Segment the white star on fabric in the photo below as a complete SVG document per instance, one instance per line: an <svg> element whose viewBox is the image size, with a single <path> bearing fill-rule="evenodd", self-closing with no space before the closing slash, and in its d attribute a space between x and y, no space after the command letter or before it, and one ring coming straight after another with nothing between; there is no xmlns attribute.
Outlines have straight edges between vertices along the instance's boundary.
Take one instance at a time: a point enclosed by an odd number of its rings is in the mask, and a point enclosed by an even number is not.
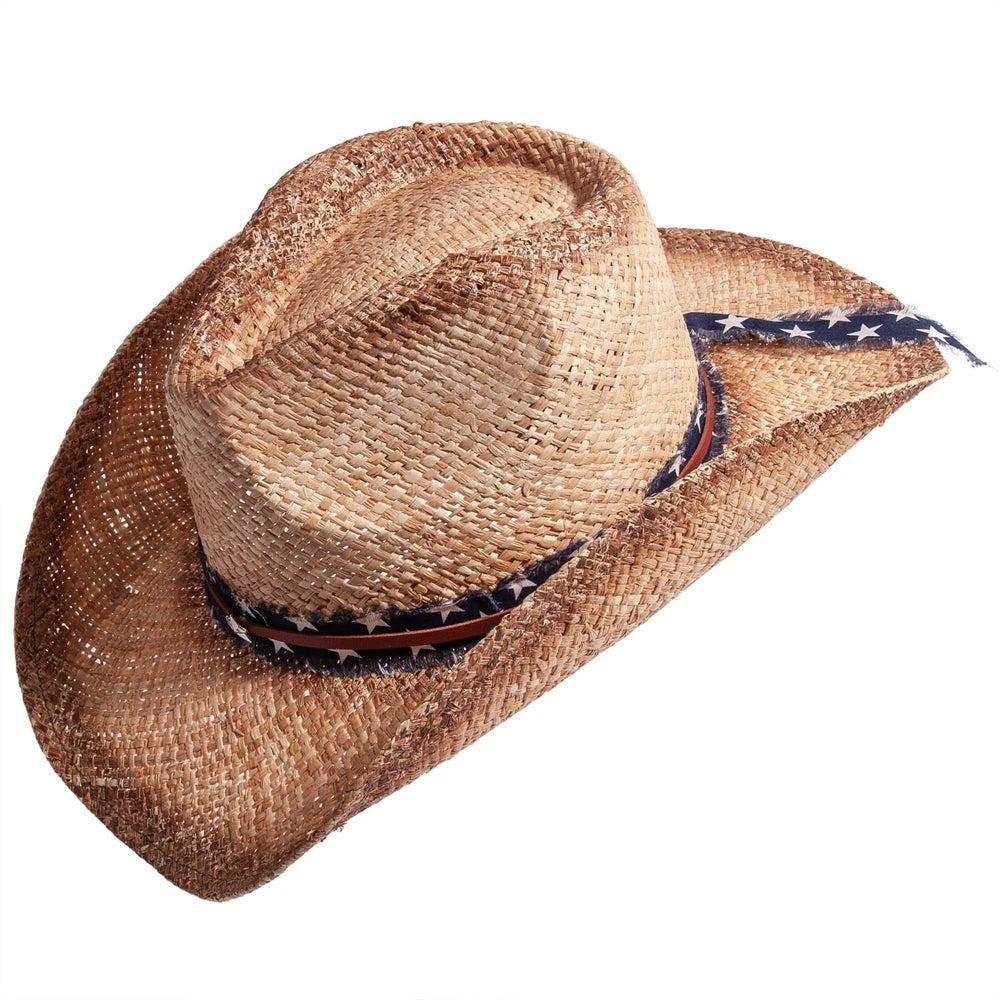
<svg viewBox="0 0 1000 1000"><path fill-rule="evenodd" d="M733 328L744 329L743 324L748 317L740 317L730 314L723 319L717 319L715 323L723 326L723 334Z"/></svg>
<svg viewBox="0 0 1000 1000"><path fill-rule="evenodd" d="M370 635L377 627L391 627L377 612L373 611L360 618L354 620L354 623L364 625Z"/></svg>
<svg viewBox="0 0 1000 1000"><path fill-rule="evenodd" d="M273 651L276 653L282 650L286 651L290 653L293 652L292 648L286 643L280 640L274 639L269 639L274 647Z"/></svg>
<svg viewBox="0 0 1000 1000"><path fill-rule="evenodd" d="M890 310L889 314L896 316L896 322L906 319L919 319L918 315L914 312L912 306L905 306L899 310Z"/></svg>
<svg viewBox="0 0 1000 1000"><path fill-rule="evenodd" d="M294 616L284 616L286 620L295 625L297 630L301 632L305 630L318 631L318 629L307 619L300 615Z"/></svg>
<svg viewBox="0 0 1000 1000"><path fill-rule="evenodd" d="M505 585L503 589L512 590L515 600L520 598L522 591L529 589L535 588L536 584L524 577L520 577Z"/></svg>
<svg viewBox="0 0 1000 1000"><path fill-rule="evenodd" d="M947 335L943 331L939 330L932 326L922 329L918 329L918 332L927 334L930 337L934 338L943 342L947 342Z"/></svg>
<svg viewBox="0 0 1000 1000"><path fill-rule="evenodd" d="M226 616L226 621L231 631L243 641L248 643L251 641L248 633L245 628L239 624L233 616Z"/></svg>
<svg viewBox="0 0 1000 1000"><path fill-rule="evenodd" d="M360 656L358 652L352 649L334 649L330 651L337 654L341 664L351 657L360 658Z"/></svg>
<svg viewBox="0 0 1000 1000"><path fill-rule="evenodd" d="M440 614L442 623L446 622L449 616L454 613L460 613L464 610L458 602L446 602L432 609L432 610Z"/></svg>
<svg viewBox="0 0 1000 1000"><path fill-rule="evenodd" d="M696 428L700 430L702 428L702 424L705 413L705 408L703 403L699 401L696 413L696 418L695 422Z"/></svg>
<svg viewBox="0 0 1000 1000"><path fill-rule="evenodd" d="M810 332L802 329L796 324L790 329L782 329L781 332L788 334L791 339L798 337L802 337L808 339L812 339Z"/></svg>
<svg viewBox="0 0 1000 1000"><path fill-rule="evenodd" d="M667 471L678 477L685 464L685 457L683 454L679 454L668 464Z"/></svg>
<svg viewBox="0 0 1000 1000"><path fill-rule="evenodd" d="M410 646L411 658L417 659L419 653L426 651L434 651L435 646L429 645Z"/></svg>
<svg viewBox="0 0 1000 1000"><path fill-rule="evenodd" d="M848 332L847 336L857 337L858 342L868 338L878 338L877 330L881 329L881 324L877 326L872 327L862 324L858 331Z"/></svg>
<svg viewBox="0 0 1000 1000"><path fill-rule="evenodd" d="M824 319L828 322L828 328L832 328L836 323L843 322L851 322L851 317L839 306L835 306Z"/></svg>
<svg viewBox="0 0 1000 1000"><path fill-rule="evenodd" d="M246 617L257 617L256 613L248 601L239 597L235 598L236 603L243 612Z"/></svg>

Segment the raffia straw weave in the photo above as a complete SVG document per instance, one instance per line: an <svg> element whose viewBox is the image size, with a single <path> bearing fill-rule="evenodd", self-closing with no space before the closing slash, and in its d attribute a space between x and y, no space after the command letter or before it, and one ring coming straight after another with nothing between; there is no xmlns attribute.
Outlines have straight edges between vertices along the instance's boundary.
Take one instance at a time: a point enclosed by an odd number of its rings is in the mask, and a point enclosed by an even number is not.
<svg viewBox="0 0 1000 1000"><path fill-rule="evenodd" d="M534 127L485 124L404 128L355 140L315 157L284 176L226 254L198 314L181 334L166 393L171 424L208 562L241 598L322 616L387 607L412 607L495 584L535 560L593 533L636 503L687 427L698 387L694 356L655 229L636 185L615 158L586 143Z"/></svg>
<svg viewBox="0 0 1000 1000"><path fill-rule="evenodd" d="M196 270L130 335L81 409L50 472L26 549L16 621L18 664L25 700L41 745L64 780L114 832L177 885L208 898L223 899L257 887L348 818L467 745L625 634L745 540L862 436L947 368L933 344L844 353L743 341L710 350L727 387L730 447L671 488L643 502L642 490L688 424L697 370L680 316L689 309L765 316L894 299L887 292L807 252L730 233L652 229L639 194L618 163L584 143L525 127L482 125L398 130L338 147L289 173L244 231ZM206 604L197 552L199 533L210 560L250 597L318 613L438 599L496 579L573 538L599 535L453 667L341 677L276 666L217 628Z"/></svg>

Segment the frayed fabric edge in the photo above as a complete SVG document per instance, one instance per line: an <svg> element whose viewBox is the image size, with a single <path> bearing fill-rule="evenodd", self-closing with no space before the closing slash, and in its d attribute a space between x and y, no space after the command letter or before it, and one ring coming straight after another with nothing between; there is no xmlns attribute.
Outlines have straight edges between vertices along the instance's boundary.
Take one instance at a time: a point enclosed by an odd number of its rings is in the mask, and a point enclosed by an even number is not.
<svg viewBox="0 0 1000 1000"><path fill-rule="evenodd" d="M763 342L839 350L893 348L905 343L921 343L929 341L958 352L974 367L986 364L942 325L899 303L870 303L848 310L840 308L821 311L809 310L763 318L718 313L690 312L684 315L692 339L705 345L736 342L748 339L756 339Z"/></svg>

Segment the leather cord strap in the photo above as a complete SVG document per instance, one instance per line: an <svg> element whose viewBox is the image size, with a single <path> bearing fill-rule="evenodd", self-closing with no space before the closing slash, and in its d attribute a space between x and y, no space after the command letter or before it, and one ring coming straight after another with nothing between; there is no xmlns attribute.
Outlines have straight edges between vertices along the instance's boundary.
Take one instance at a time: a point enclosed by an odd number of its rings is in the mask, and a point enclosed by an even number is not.
<svg viewBox="0 0 1000 1000"><path fill-rule="evenodd" d="M254 623L250 618L236 614L220 592L206 579L206 591L222 613L232 618L251 636L309 649L334 651L348 647L356 651L366 651L414 648L420 646L432 646L484 635L499 623L509 611L505 610L470 621L426 629L363 635L334 635L301 631L279 629Z"/></svg>
<svg viewBox="0 0 1000 1000"><path fill-rule="evenodd" d="M681 470L678 479L683 478L701 464L708 452L711 444L715 420L715 401L714 392L707 373L704 366L699 366L699 372L705 394L705 408L704 423L698 445L688 461Z"/></svg>

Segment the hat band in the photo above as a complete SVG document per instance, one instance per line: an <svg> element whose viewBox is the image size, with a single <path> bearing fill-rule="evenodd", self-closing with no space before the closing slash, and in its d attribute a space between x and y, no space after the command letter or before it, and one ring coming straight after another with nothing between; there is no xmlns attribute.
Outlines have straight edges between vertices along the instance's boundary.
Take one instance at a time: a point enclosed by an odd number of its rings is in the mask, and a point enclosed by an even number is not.
<svg viewBox="0 0 1000 1000"><path fill-rule="evenodd" d="M421 648L483 636L498 624L512 609L506 609L465 622L424 629L364 635L331 635L292 630L285 630L257 624L247 618L240 619L207 577L206 590L219 609L228 617L231 630L241 626L249 635L274 642L308 649L339 653L401 649L417 651ZM343 649L348 640L352 649Z"/></svg>
<svg viewBox="0 0 1000 1000"><path fill-rule="evenodd" d="M440 613L442 624L429 627L377 631L389 625L380 614L374 613L349 621L351 633L327 631L327 626L300 615L281 614L252 604L237 597L210 568L202 553L206 594L229 632L244 643L260 640L270 643L274 653L301 650L336 654L340 665L369 652L408 650L415 660L420 653L445 645L482 637L494 628L541 582L561 567L587 541L579 541L537 563L505 582L488 599L493 607L479 607L476 617L447 624L451 614L475 612L476 607L462 607L457 600L411 613L410 617L427 617ZM706 364L700 367L699 399L689 430L677 454L651 485L648 495L660 491L653 486L666 475L665 486L690 473L704 461L711 451L717 426L715 391ZM283 619L295 628L278 627L275 619ZM357 626L363 626L368 634L361 634Z"/></svg>
<svg viewBox="0 0 1000 1000"><path fill-rule="evenodd" d="M232 637L284 662L306 663L317 671L344 673L421 668L455 662L467 644L487 634L524 600L525 596L560 569L589 539L581 539L513 574L492 591L469 592L447 602L409 610L387 609L355 618L345 612L327 622L264 605L255 605L235 594L202 557L205 590L218 622ZM893 303L764 318L691 311L684 316L699 362L699 399L679 448L650 483L645 496L655 496L725 448L728 413L721 379L706 351L714 344L747 339L793 346L843 350L897 347L905 343L934 342L961 352L974 364L983 364L947 330L902 304Z"/></svg>
<svg viewBox="0 0 1000 1000"><path fill-rule="evenodd" d="M684 317L692 339L705 345L751 339L771 343L828 348L838 350L885 348L895 348L907 343L923 343L929 341L959 352L974 366L984 365L983 361L940 324L900 303L895 302L879 305L871 304L848 310L838 307L827 311L794 313L772 318L763 318L704 312L688 312Z"/></svg>

